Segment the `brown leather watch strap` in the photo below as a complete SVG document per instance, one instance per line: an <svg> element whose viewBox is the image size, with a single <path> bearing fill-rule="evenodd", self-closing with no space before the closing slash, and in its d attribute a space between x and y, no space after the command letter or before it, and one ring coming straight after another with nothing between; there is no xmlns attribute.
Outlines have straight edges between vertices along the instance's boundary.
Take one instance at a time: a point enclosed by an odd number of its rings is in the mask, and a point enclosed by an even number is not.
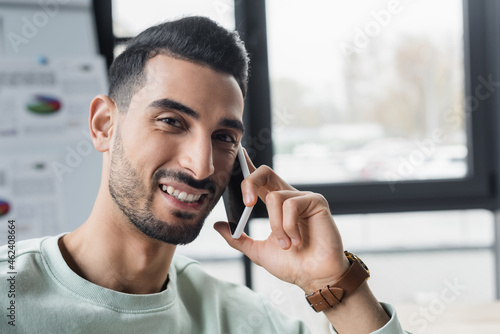
<svg viewBox="0 0 500 334"><path fill-rule="evenodd" d="M341 302L347 296L353 293L369 276L369 274L358 261L353 261L350 267L347 271L335 284L326 286L326 287L306 296L306 298L309 302L312 308L317 312L323 311Z"/></svg>

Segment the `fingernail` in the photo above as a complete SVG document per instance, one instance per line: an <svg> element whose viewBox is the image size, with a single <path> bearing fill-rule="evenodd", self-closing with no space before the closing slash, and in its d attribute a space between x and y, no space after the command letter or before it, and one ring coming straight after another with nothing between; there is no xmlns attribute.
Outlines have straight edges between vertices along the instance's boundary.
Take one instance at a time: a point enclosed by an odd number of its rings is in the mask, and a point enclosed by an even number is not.
<svg viewBox="0 0 500 334"><path fill-rule="evenodd" d="M294 238L291 238L291 241L294 246L297 246L299 244L299 240Z"/></svg>
<svg viewBox="0 0 500 334"><path fill-rule="evenodd" d="M279 243L282 248L286 248L288 244L287 244L286 240L282 239L279 239Z"/></svg>
<svg viewBox="0 0 500 334"><path fill-rule="evenodd" d="M244 196L244 202L247 206L252 203L252 195L249 193L245 193Z"/></svg>

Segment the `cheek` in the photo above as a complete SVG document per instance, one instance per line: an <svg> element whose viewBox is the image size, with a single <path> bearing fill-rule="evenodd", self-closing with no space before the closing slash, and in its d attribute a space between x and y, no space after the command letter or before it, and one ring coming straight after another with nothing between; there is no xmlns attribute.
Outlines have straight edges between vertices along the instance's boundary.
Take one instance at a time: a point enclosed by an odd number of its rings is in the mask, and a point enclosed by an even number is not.
<svg viewBox="0 0 500 334"><path fill-rule="evenodd" d="M146 117L142 117L130 109L127 117L121 125L120 131L123 144L127 155L142 174L149 175L155 172L155 170L175 160L179 150L183 149L181 140L176 137L178 136L169 135L156 127L154 121Z"/></svg>
<svg viewBox="0 0 500 334"><path fill-rule="evenodd" d="M167 162L171 162L176 155L177 145L172 140L168 145L158 136L151 135L141 140L139 140L133 144L133 150L131 153L135 158L144 170L155 170Z"/></svg>

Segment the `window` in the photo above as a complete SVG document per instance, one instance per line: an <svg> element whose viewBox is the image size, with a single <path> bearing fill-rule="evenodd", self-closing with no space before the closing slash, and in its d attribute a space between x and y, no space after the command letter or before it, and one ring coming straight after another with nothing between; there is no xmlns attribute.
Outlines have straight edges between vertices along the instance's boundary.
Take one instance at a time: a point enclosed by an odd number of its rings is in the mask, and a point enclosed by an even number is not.
<svg viewBox="0 0 500 334"><path fill-rule="evenodd" d="M465 127L464 108L473 106L465 105L463 27L462 4L461 0L407 2L380 0L368 0L352 2L320 0L309 1L305 9L303 1L267 0L266 5L273 122L274 166L276 171L292 184L372 181L393 182L408 180L462 178L467 175L467 137Z"/></svg>
<svg viewBox="0 0 500 334"><path fill-rule="evenodd" d="M494 208L496 204L494 159L496 154L492 129L498 77L494 50L488 46L496 43L494 32L498 31L491 13L496 11L495 3L450 0L438 5L423 1L418 2L386 1L357 2L355 8L346 3L316 0L307 4L295 1L267 0L236 6L237 25L253 57L252 74L247 102L248 111L249 145L256 162L272 165L297 187L321 193L328 199L336 214L439 209ZM265 216L265 210L256 210L257 215ZM322 43L312 43L321 38Z"/></svg>
<svg viewBox="0 0 500 334"><path fill-rule="evenodd" d="M113 16L113 29L115 37L128 38L133 37L145 29L153 25L170 19L174 19L189 15L200 15L207 16L229 29L234 29L234 4L232 0L222 0L212 1L196 0L174 1L143 0L139 1L116 0L112 0Z"/></svg>

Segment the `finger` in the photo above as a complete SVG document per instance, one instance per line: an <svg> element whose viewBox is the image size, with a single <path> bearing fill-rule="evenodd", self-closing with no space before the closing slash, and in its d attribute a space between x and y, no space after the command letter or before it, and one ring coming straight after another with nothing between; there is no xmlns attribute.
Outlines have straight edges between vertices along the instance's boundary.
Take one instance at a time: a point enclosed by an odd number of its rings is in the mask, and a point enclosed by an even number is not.
<svg viewBox="0 0 500 334"><path fill-rule="evenodd" d="M285 198L277 191L273 192L269 192L266 197L265 201L270 223L271 229L279 244L281 248L286 249L290 247L291 243L290 239L286 233L283 228L283 214L282 205Z"/></svg>
<svg viewBox="0 0 500 334"><path fill-rule="evenodd" d="M245 191L244 189L243 182L241 186L243 199L246 206L253 207L257 202L257 197L253 195L255 194L257 190L256 189L250 190ZM246 149L242 147L243 151L249 170L250 174L251 174L257 169L250 158Z"/></svg>
<svg viewBox="0 0 500 334"><path fill-rule="evenodd" d="M298 220L286 219L283 218L293 216L296 212L294 206L290 207L286 204L293 198L299 198L304 196L309 193L294 191L284 190L286 191L275 191L268 194L266 198L266 205L269 216L271 228L275 237L277 238L280 245L283 249L288 249L292 244L296 246L300 244L301 237L298 224Z"/></svg>
<svg viewBox="0 0 500 334"><path fill-rule="evenodd" d="M269 167L263 164L252 173L242 182L241 187L245 204L248 206L252 206L256 204L257 200L257 195L265 203L267 194L272 191L285 190L296 190L282 179Z"/></svg>
<svg viewBox="0 0 500 334"><path fill-rule="evenodd" d="M241 252L247 256L253 262L258 265L260 265L257 249L256 249L258 241L254 240L244 233L242 233L241 237L235 240L231 235L231 234L228 222L219 221L214 224L214 228L226 241L231 247Z"/></svg>
<svg viewBox="0 0 500 334"><path fill-rule="evenodd" d="M316 215L323 214L329 216L331 216L327 200L322 195L314 193L306 193L302 196L298 196L289 198L283 203L283 228L290 237L293 245L298 246L304 241L304 237L308 231L307 226L301 230L300 221L305 219L309 219Z"/></svg>
<svg viewBox="0 0 500 334"><path fill-rule="evenodd" d="M290 198L290 202L283 205L289 206L288 212L296 211L294 215L298 218L305 219L311 218L313 216L321 213L325 213L330 216L331 215L328 203L324 197L320 194L311 192L300 192L305 194L299 198Z"/></svg>
<svg viewBox="0 0 500 334"><path fill-rule="evenodd" d="M249 156L245 148L242 148L244 153L245 157L250 173L253 173L256 169L256 168Z"/></svg>

